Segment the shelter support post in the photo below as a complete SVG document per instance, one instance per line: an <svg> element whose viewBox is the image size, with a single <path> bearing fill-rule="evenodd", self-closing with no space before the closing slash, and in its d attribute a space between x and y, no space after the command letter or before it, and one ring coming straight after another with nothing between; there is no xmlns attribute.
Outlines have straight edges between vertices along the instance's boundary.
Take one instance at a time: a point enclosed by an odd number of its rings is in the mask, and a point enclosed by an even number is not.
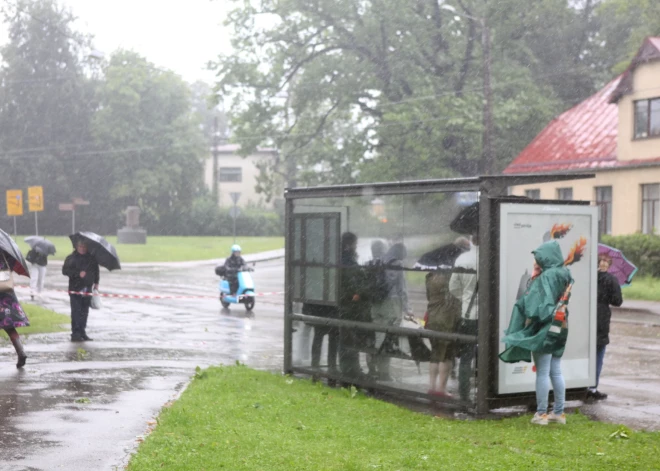
<svg viewBox="0 0 660 471"><path fill-rule="evenodd" d="M294 201L291 199L287 199L285 205L285 229L286 233L285 246L285 302L284 325L284 366L283 364L284 373L288 374L292 373L292 362L293 310L293 297L292 268L294 236L293 231L293 223Z"/></svg>

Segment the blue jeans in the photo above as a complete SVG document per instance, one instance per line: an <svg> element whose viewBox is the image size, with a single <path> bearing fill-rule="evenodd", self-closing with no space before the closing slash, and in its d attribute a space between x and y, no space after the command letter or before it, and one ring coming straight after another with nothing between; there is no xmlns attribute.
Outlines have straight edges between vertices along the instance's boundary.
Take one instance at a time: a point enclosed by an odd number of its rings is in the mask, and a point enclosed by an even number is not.
<svg viewBox="0 0 660 471"><path fill-rule="evenodd" d="M596 374L596 383L595 388L597 388L599 384L599 380L602 369L605 353L606 349L606 345L604 345L600 347L597 347L597 352L596 350L597 355Z"/></svg>
<svg viewBox="0 0 660 471"><path fill-rule="evenodd" d="M565 383L561 371L561 358L552 356L553 354L533 353L533 357L536 368L536 388L537 412L543 414L547 413L549 399L550 383L552 383L554 394L554 407L553 409L555 414L562 414L564 410L565 394Z"/></svg>

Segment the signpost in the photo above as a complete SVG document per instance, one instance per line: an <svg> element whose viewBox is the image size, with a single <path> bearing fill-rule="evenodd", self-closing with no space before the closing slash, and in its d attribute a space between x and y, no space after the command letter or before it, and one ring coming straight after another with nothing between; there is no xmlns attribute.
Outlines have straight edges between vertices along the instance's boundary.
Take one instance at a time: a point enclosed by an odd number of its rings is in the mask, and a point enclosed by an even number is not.
<svg viewBox="0 0 660 471"><path fill-rule="evenodd" d="M236 219L239 213L239 211L237 207L237 203L241 195L241 192L230 192L230 196L233 202L233 208L230 209L230 215L233 220L233 238L234 244L236 241Z"/></svg>
<svg viewBox="0 0 660 471"><path fill-rule="evenodd" d="M72 215L72 234L75 234L75 206L86 206L90 204L90 202L85 200L81 198L73 198L71 203L59 203L59 211L71 211Z"/></svg>
<svg viewBox="0 0 660 471"><path fill-rule="evenodd" d="M7 190L6 194L7 212L7 216L13 216L14 222L14 235L17 235L17 227L16 216L23 216L23 194L22 190Z"/></svg>
<svg viewBox="0 0 660 471"><path fill-rule="evenodd" d="M38 226L38 212L44 211L43 187L39 186L32 186L28 188L28 208L30 212L34 212L35 218L35 235L39 235Z"/></svg>

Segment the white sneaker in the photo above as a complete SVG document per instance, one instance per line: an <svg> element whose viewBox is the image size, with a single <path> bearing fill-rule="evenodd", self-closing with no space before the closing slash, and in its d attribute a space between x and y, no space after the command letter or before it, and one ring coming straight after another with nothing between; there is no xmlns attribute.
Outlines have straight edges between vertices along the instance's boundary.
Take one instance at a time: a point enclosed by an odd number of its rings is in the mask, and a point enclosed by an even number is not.
<svg viewBox="0 0 660 471"><path fill-rule="evenodd" d="M566 415L563 413L559 415L558 415L553 412L551 412L547 417L547 422L550 423L556 423L564 425L566 424Z"/></svg>
<svg viewBox="0 0 660 471"><path fill-rule="evenodd" d="M548 415L537 412L532 418L531 421L532 424L541 425L548 425Z"/></svg>

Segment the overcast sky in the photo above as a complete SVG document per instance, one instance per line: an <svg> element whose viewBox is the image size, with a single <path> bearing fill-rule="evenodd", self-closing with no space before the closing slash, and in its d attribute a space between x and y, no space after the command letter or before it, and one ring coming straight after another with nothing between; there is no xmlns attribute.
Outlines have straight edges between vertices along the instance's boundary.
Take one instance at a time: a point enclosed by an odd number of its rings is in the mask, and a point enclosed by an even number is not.
<svg viewBox="0 0 660 471"><path fill-rule="evenodd" d="M226 0L59 0L60 4L68 6L78 18L75 29L93 35L95 48L108 55L118 48L131 49L139 53L158 66L168 68L182 75L184 79L191 82L200 79L209 82L213 82L213 74L203 69L207 61L215 59L219 53L226 52L229 47L229 32L222 24L227 11L233 6ZM6 42L6 30L2 27L1 42Z"/></svg>

